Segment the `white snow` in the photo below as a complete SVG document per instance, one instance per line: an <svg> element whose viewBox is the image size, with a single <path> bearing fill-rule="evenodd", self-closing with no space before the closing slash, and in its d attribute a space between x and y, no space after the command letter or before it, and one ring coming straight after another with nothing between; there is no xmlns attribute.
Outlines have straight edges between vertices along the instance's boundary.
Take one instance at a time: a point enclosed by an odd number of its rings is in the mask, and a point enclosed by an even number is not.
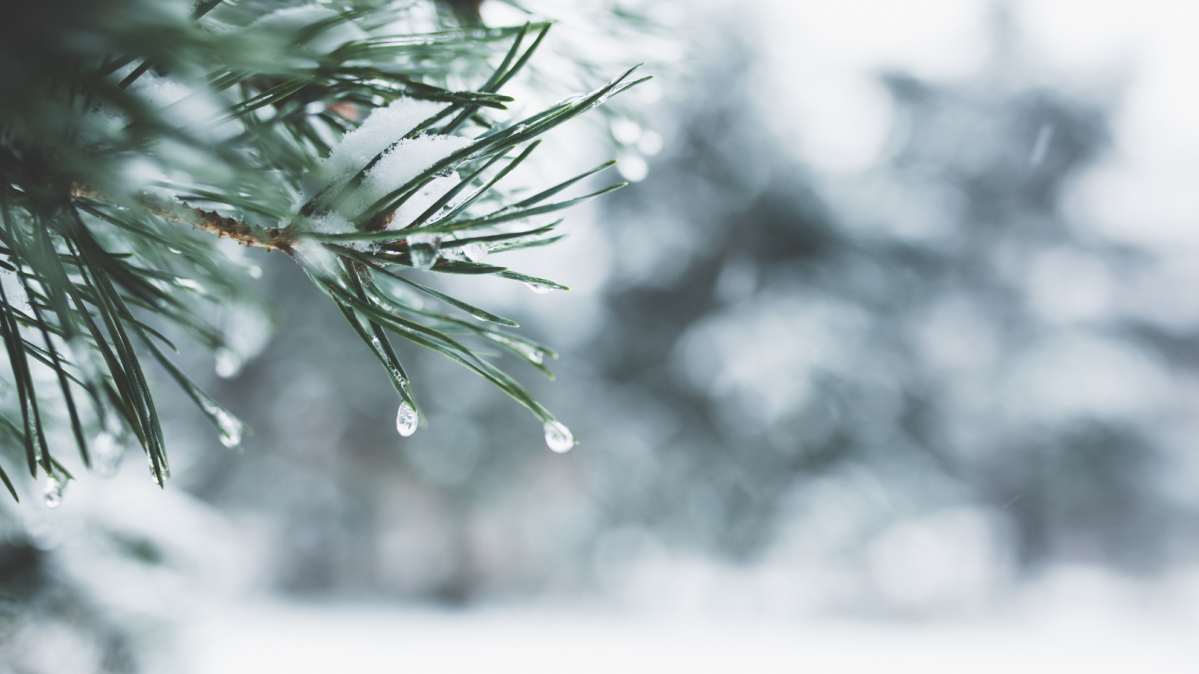
<svg viewBox="0 0 1199 674"><path fill-rule="evenodd" d="M339 212L308 218L308 225L313 232L334 233L353 231L351 218L362 213L380 199L413 179L445 157L474 143L471 138L443 135L422 136L400 140L423 121L433 116L443 108L441 104L400 98L385 108L376 109L359 128L347 134L315 171L306 176L303 185L302 202L322 192L333 195L378 155L385 153L367 173L361 185L338 208ZM401 205L388 228L399 229L410 223L459 182L458 174L450 172L448 176L437 177ZM350 244L357 249L371 249L375 243Z"/></svg>
<svg viewBox="0 0 1199 674"><path fill-rule="evenodd" d="M30 307L27 294L16 273L8 270L0 268L0 282L3 286L3 290L6 298L9 305L23 313L30 314Z"/></svg>
<svg viewBox="0 0 1199 674"><path fill-rule="evenodd" d="M529 606L452 611L372 604L276 602L228 606L208 614L188 635L189 660L198 674L284 671L294 674L334 672L477 672L658 674L662 672L788 674L797 672L957 674L963 672L990 674L1080 672L1095 674L1178 674L1194 672L1193 617L1137 613L1087 606L1088 611L1061 611L1048 603L1004 617L927 622L789 619L736 616L683 617Z"/></svg>
<svg viewBox="0 0 1199 674"><path fill-rule="evenodd" d="M401 98L384 108L376 109L357 129L345 135L333 149L328 157L320 163L319 170L306 178L304 186L307 198L327 185L338 185L347 182L372 159L391 144L405 135L424 120L436 114L443 106L437 103Z"/></svg>

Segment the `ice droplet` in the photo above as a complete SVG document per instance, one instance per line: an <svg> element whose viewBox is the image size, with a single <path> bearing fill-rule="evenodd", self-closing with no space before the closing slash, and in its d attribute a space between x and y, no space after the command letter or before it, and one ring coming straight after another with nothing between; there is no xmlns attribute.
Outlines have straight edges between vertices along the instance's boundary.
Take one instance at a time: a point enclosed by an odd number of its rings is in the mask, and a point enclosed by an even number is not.
<svg viewBox="0 0 1199 674"><path fill-rule="evenodd" d="M539 294L546 294L554 290L552 287L543 284L530 282L526 282L525 285L529 287L534 293Z"/></svg>
<svg viewBox="0 0 1199 674"><path fill-rule="evenodd" d="M242 440L243 431L243 427L242 423L224 410L217 410L214 415L218 425L219 431L219 438L222 445L231 449L240 445Z"/></svg>
<svg viewBox="0 0 1199 674"><path fill-rule="evenodd" d="M429 269L435 264L439 251L439 240L435 235L425 234L416 234L408 237L412 266L419 269Z"/></svg>
<svg viewBox="0 0 1199 674"><path fill-rule="evenodd" d="M49 508L57 508L61 504L67 481L61 480L52 475L47 478L43 491L45 505Z"/></svg>
<svg viewBox="0 0 1199 674"><path fill-rule="evenodd" d="M396 423L396 427L399 434L404 437L411 436L416 430L418 422L418 416L414 409L406 403L401 403L397 412Z"/></svg>
<svg viewBox="0 0 1199 674"><path fill-rule="evenodd" d="M218 347L215 352L215 371L218 376L226 379L234 377L241 372L244 362L243 358L236 352L226 347Z"/></svg>
<svg viewBox="0 0 1199 674"><path fill-rule="evenodd" d="M556 421L548 421L543 425L546 443L551 450L558 453L563 453L569 451L574 445L574 439L570 430L563 423Z"/></svg>
<svg viewBox="0 0 1199 674"><path fill-rule="evenodd" d="M124 446L116 440L113 434L106 431L101 431L92 442L92 461L93 469L100 477L110 477L116 473L124 453Z"/></svg>
<svg viewBox="0 0 1199 674"><path fill-rule="evenodd" d="M480 262L489 254L490 250L489 246L483 242L475 242L465 246L463 252L470 261L475 262Z"/></svg>

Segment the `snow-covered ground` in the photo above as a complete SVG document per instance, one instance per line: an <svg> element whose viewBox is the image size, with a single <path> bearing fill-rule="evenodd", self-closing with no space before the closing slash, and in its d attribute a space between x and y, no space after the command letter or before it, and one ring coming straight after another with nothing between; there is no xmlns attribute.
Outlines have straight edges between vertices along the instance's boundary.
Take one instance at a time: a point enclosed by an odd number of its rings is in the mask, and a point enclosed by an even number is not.
<svg viewBox="0 0 1199 674"><path fill-rule="evenodd" d="M468 672L575 673L746 672L763 673L984 673L1191 674L1199 668L1199 620L1173 612L1115 612L1111 606L1072 610L1060 606L1038 614L1022 611L986 620L895 623L857 620L760 620L741 618L672 618L547 608L489 608L457 611L393 607L375 604L320 604L275 601L227 605L209 612L187 632L185 652L196 674L374 672L464 673Z"/></svg>

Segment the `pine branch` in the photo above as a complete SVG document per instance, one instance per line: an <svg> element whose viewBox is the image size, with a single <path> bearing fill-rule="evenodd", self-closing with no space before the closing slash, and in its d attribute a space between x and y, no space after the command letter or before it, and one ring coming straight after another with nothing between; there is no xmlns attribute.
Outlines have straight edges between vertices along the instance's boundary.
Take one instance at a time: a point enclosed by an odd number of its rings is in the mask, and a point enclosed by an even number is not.
<svg viewBox="0 0 1199 674"><path fill-rule="evenodd" d="M146 212L171 222L187 224L221 238L228 238L249 247L260 247L269 250L279 250L290 255L298 237L295 228L265 228L252 226L230 217L225 217L214 211L205 211L182 202L175 202L141 192L131 202ZM111 203L118 203L88 185L76 184L71 187L71 195Z"/></svg>
<svg viewBox="0 0 1199 674"><path fill-rule="evenodd" d="M552 244L560 221L538 225L537 219L623 186L619 184L579 197L545 203L611 162L517 201L505 184L547 133L636 84L631 69L609 82L519 121L505 117L511 98L498 90L525 70L550 28L549 21L489 29L473 20L461 29L395 35L378 32L401 17L390 5L337 12L326 5L310 5L305 25L247 4L199 3L189 18L161 10L151 0L63 1L62 13L29 4L0 25L0 211L0 326L17 406L0 417L0 434L21 448L31 476L50 475L49 495L73 477L52 454L45 434L58 423L70 426L84 466L106 461L98 449L131 438L142 446L158 484L170 477L162 427L139 355L147 352L207 415L228 447L240 444L245 425L190 381L159 346L175 349L159 329L174 324L208 348L222 347L223 335L202 318L205 309L246 293L212 246L217 237L288 254L335 304L386 372L400 400L397 428L406 435L422 417L409 377L388 339L393 335L441 354L491 382L541 420L551 448L563 452L574 442L567 430L511 376L492 365L480 343L501 346L551 378L543 359L558 357L549 349L504 331L516 323L416 280L411 274L493 275L528 284L538 292L566 286L478 260L488 253ZM409 305L391 293L399 284L434 298L470 320ZM53 390L39 390L37 368L53 371ZM174 224L186 224L216 238L188 236ZM0 480L18 496L2 466Z"/></svg>

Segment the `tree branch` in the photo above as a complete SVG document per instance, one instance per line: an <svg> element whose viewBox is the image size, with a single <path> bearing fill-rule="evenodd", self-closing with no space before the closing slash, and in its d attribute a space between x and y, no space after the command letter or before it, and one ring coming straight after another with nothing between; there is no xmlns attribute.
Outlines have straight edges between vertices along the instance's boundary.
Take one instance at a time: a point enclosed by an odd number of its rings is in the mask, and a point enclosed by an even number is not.
<svg viewBox="0 0 1199 674"><path fill-rule="evenodd" d="M189 205L185 202L175 202L148 194L141 193L134 198L133 203L144 210L170 221L188 224L222 238L230 238L249 247L261 247L270 250L278 250L293 256L293 247L297 238L293 228L262 228L247 224L233 218L225 217L214 211L206 211ZM90 198L115 203L112 199L88 185L74 184L71 190L72 196Z"/></svg>

